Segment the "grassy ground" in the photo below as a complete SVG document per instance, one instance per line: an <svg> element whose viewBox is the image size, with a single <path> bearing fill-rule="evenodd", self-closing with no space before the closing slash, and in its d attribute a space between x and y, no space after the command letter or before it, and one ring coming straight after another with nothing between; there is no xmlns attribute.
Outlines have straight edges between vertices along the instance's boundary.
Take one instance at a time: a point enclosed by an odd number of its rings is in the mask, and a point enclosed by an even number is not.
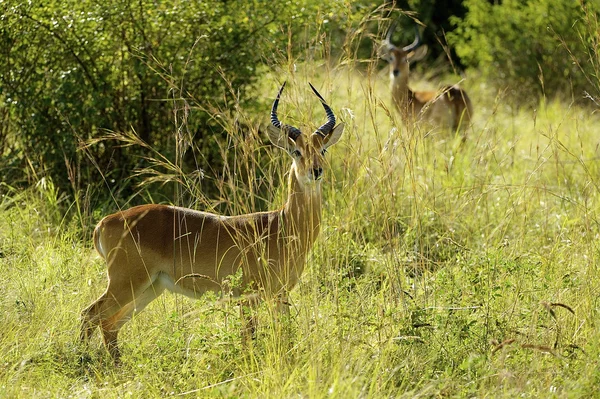
<svg viewBox="0 0 600 399"><path fill-rule="evenodd" d="M68 193L57 193L49 180L41 180L34 191L11 192L0 200L0 313L4 315L0 329L0 396L5 397L338 397L593 397L600 383L599 274L599 155L598 117L583 109L550 100L534 110L518 110L505 98L473 79L463 82L474 101L476 115L465 139L447 133L403 126L389 107L387 72L357 72L350 69L325 69L317 79L311 70L292 75L281 106L282 119L313 128L325 119L306 83L311 78L347 126L342 142L330 150L324 184L324 227L299 286L293 292L291 317L276 320L268 303L260 308L258 337L250 348L241 347L239 310L232 304L216 305L212 298L194 301L167 293L122 329L123 366L115 370L97 335L88 347L78 343L79 314L106 286L105 265L93 251L80 222L60 218L59 202L72 200ZM282 204L289 159L255 130L249 135L232 130L236 160L223 187L227 213L248 212L263 195L272 209ZM271 98L276 92L276 81L265 80L260 96ZM266 157L270 161L257 173L250 167ZM215 203L197 204L197 208L215 208ZM229 119L248 118L241 110ZM235 171L245 169L246 176L234 176Z"/></svg>

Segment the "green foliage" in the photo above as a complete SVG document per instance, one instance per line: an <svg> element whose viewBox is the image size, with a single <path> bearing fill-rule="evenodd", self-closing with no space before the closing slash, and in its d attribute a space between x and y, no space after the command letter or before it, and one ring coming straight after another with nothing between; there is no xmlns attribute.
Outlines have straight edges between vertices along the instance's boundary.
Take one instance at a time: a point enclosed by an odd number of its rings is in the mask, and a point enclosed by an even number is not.
<svg viewBox="0 0 600 399"><path fill-rule="evenodd" d="M450 44L456 47L456 51L463 63L480 71L490 84L501 89L508 88L515 98L529 105L535 105L540 96L571 95L577 100L583 99L585 92L592 90L586 77L594 71L586 65L580 68L573 62L573 58L580 61L581 65L587 64L592 38L597 37L597 31L584 19L586 10L577 0L511 0L492 3L486 0L465 0L468 11L464 19L453 18L457 28L448 36ZM588 4L589 12L594 8L592 4Z"/></svg>
<svg viewBox="0 0 600 399"><path fill-rule="evenodd" d="M61 190L80 190L92 182L104 181L118 199L130 197L132 184L140 181L132 176L134 168L149 166L144 157L149 155L138 146L125 148L110 140L78 152L79 144L103 137L106 131L123 132L135 131L139 138L174 163L185 163L189 169L201 169L218 176L224 164L218 147L226 145L228 135L221 123L222 116L238 105L250 109L264 100L255 95L254 83L264 61L279 62L284 56L289 35L307 34L345 5L341 1L325 6L313 1L294 2L246 1L129 1L105 2L68 0L36 2L9 1L2 3L2 24L0 30L0 104L3 120L2 143L4 178L18 185L50 175Z"/></svg>

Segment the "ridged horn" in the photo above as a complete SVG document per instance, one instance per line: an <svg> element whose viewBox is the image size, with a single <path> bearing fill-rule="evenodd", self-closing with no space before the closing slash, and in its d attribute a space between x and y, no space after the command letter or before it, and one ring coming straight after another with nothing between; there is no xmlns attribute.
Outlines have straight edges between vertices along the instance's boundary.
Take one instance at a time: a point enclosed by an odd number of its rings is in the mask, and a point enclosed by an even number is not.
<svg viewBox="0 0 600 399"><path fill-rule="evenodd" d="M327 117L327 122L317 129L316 132L317 133L324 137L329 134L334 127L336 123L336 119L334 114L330 107L327 104L323 98L311 83L308 83L313 91L320 100L326 113Z"/></svg>
<svg viewBox="0 0 600 399"><path fill-rule="evenodd" d="M301 132L298 128L290 125L285 125L280 122L277 115L277 110L279 103L280 97L287 82L284 82L279 90L276 98L274 101L272 106L270 119L273 126L279 129L282 129L287 132L288 136L294 141L300 136Z"/></svg>
<svg viewBox="0 0 600 399"><path fill-rule="evenodd" d="M408 52L412 51L419 47L421 43L421 38L419 30L417 24L414 24L415 33L415 37L414 41L410 44L402 48L403 51ZM398 22L400 18L396 18L392 23L389 28L386 35L384 43L386 46L396 47L392 42L392 36L395 31L397 27Z"/></svg>
<svg viewBox="0 0 600 399"><path fill-rule="evenodd" d="M385 39L385 43L389 45L394 46L391 40L392 38L392 36L395 31L398 21L399 18L396 18L392 23L388 29Z"/></svg>
<svg viewBox="0 0 600 399"><path fill-rule="evenodd" d="M403 47L403 51L408 52L415 50L416 48L420 46L421 42L421 38L419 30L417 24L414 25L415 33L415 38L413 42L409 45Z"/></svg>

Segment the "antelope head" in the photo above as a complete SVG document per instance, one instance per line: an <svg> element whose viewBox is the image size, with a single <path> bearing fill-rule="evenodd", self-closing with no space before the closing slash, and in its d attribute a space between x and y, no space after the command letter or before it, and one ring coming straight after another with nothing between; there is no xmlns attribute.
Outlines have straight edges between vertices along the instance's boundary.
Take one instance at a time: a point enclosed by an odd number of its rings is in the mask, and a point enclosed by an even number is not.
<svg viewBox="0 0 600 399"><path fill-rule="evenodd" d="M379 52L381 58L387 61L390 65L390 75L392 79L401 78L406 78L407 80L409 69L409 62L413 61L417 61L423 58L426 54L428 49L427 45L421 45L421 37L417 25L415 25L415 38L412 43L404 47L398 47L392 43L392 36L397 26L398 18L391 25L387 33Z"/></svg>
<svg viewBox="0 0 600 399"><path fill-rule="evenodd" d="M311 135L306 135L294 126L282 124L278 119L277 110L281 94L285 86L285 81L278 93L271 110L271 124L268 128L269 139L274 145L285 150L293 159L292 171L295 175L296 180L304 187L310 184L318 184L323 174L324 155L327 149L339 140L343 132L344 126L343 122L336 126L336 119L334 113L316 89L309 83L311 88L321 102L327 117L327 122L318 128Z"/></svg>

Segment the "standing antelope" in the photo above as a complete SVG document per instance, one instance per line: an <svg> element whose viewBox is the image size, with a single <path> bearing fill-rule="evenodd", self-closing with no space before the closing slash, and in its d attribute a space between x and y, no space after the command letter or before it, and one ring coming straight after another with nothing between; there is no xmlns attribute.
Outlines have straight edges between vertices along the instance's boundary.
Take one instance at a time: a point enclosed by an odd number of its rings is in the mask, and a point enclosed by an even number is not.
<svg viewBox="0 0 600 399"><path fill-rule="evenodd" d="M278 93L271 110L271 124L268 128L269 139L274 145L287 151L293 159L289 175L287 203L280 210L233 216L223 216L180 207L161 205L143 205L110 215L101 220L94 231L94 244L101 257L106 260L108 271L108 287L104 293L82 312L81 341L87 340L96 327L100 326L106 347L117 363L120 357L117 341L118 330L131 318L134 311L139 312L166 289L195 298L208 291L224 292L228 281L241 267L244 292L234 287L231 294L244 297L252 305L256 305L259 298L269 297L281 300L280 304L287 305L287 294L296 284L303 271L306 257L318 235L321 221L321 184L325 150L340 140L344 124L335 125L336 120L333 112L314 87L310 86L321 102L327 116L327 122L310 135L303 134L298 128L280 123L276 112L285 82ZM254 320L249 319L248 326L253 332Z"/></svg>
<svg viewBox="0 0 600 399"><path fill-rule="evenodd" d="M413 91L408 87L409 71L409 62L421 60L427 52L427 45L421 45L421 39L418 28L415 26L416 35L415 40L411 44L401 48L395 46L391 41L398 20L395 20L390 27L380 50L380 56L390 64L390 73L393 104L397 109L405 123L410 123L421 120L426 120L436 126L448 127L454 130L468 126L473 112L471 102L466 92L456 86L447 86L441 92L431 91Z"/></svg>

